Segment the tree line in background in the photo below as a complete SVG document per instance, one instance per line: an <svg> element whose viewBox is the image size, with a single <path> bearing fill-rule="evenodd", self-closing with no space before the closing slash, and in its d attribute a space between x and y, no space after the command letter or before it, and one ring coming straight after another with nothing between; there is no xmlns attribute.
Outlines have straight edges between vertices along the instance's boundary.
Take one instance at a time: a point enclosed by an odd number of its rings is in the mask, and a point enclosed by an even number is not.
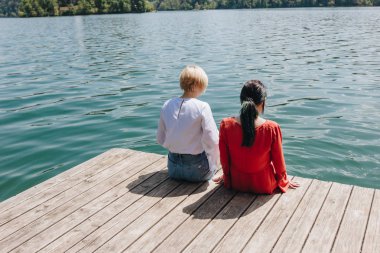
<svg viewBox="0 0 380 253"><path fill-rule="evenodd" d="M214 9L236 9L259 8L303 7L364 6L380 6L380 0L148 0L56 0L0 0L0 17L27 17L48 16L71 15L105 14L108 13L135 13L148 12L158 10L191 10Z"/></svg>
<svg viewBox="0 0 380 253"><path fill-rule="evenodd" d="M35 17L48 16L71 15L84 15L95 14L118 13L131 13L133 12L138 13L152 11L154 10L153 4L145 0L0 0L0 16L11 17Z"/></svg>

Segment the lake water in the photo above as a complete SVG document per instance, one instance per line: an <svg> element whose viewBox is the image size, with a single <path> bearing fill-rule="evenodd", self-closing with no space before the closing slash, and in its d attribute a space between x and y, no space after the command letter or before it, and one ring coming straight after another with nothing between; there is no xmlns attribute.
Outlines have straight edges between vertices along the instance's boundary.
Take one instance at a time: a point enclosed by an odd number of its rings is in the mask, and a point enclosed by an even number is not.
<svg viewBox="0 0 380 253"><path fill-rule="evenodd" d="M186 64L196 63L203 67L209 75L209 88L201 98L211 105L217 125L223 117L237 114L239 110L239 94L242 84L248 79L261 79L268 87L269 95L264 117L280 122L283 132L285 156L289 173L293 175L371 187L380 189L380 8L311 8L305 9L234 10L173 12L138 14L19 19L0 19L0 201L5 199L114 147L120 147L165 154L165 150L155 143L155 132L160 109L165 100L181 94L178 85L178 74Z"/></svg>

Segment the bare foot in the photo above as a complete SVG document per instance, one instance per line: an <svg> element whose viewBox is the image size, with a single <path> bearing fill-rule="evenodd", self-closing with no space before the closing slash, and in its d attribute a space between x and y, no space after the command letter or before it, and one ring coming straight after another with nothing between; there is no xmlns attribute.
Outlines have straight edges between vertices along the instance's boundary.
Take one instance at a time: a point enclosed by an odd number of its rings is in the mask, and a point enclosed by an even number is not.
<svg viewBox="0 0 380 253"><path fill-rule="evenodd" d="M213 178L212 177L212 181L216 183L217 184L222 184L223 182L223 175L219 176L217 176Z"/></svg>

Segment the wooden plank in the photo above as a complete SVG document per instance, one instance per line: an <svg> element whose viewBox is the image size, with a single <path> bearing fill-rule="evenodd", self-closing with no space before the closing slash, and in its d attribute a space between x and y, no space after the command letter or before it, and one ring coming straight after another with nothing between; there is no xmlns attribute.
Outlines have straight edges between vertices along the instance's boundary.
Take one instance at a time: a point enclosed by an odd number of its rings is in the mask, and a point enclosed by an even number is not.
<svg viewBox="0 0 380 253"><path fill-rule="evenodd" d="M118 214L115 216L119 217L118 222L122 222L126 220L134 219L150 208L152 204L151 202L152 201L158 202L161 196L165 196L179 185L179 183L174 181L167 181L168 176L167 173L155 173L153 176L136 187L139 193L129 192L120 198L119 205L121 206L122 202L126 204L127 211ZM60 222L61 223L49 228L35 237L20 246L13 251L18 252L25 252L29 250L38 251L48 244L48 243L56 240L67 231L74 229L75 227L86 219L92 216L101 210L105 210L108 209L107 212L111 213L115 211L113 206L108 205L102 209L89 207L86 209L81 209L69 217L67 217ZM152 196L148 197L143 195L151 191ZM98 201L99 204L104 201ZM150 199L151 201L146 201ZM102 226L99 230L103 228Z"/></svg>
<svg viewBox="0 0 380 253"><path fill-rule="evenodd" d="M130 222L143 213L148 209L162 197L166 194L170 187L175 187L179 185L176 182L160 183L168 178L167 170L156 173L153 177L139 185L133 190L90 217L88 217L81 223L42 249L40 252L62 252L70 250L75 245L76 246L75 252L86 245L86 243L90 243L105 232L112 228L122 219L123 223L126 219ZM148 194L150 197L144 197L144 194ZM160 184L156 189L152 188Z"/></svg>
<svg viewBox="0 0 380 253"><path fill-rule="evenodd" d="M204 203L199 200L207 200L215 191L221 187L211 182L206 182L199 188L176 207L149 230L144 233L141 237L126 249L127 252L138 252L142 253L147 252L151 252L163 241L186 220L187 220L192 213L199 208L200 205Z"/></svg>
<svg viewBox="0 0 380 253"><path fill-rule="evenodd" d="M380 190L375 190L374 198L373 198L371 210L368 222L364 240L362 248L362 252L365 253L376 253L380 252Z"/></svg>
<svg viewBox="0 0 380 253"><path fill-rule="evenodd" d="M284 253L288 252L291 253L296 252L300 252L305 241L309 233L320 210L332 184L331 182L325 182L314 180L313 181L293 216L286 227L276 244L272 252Z"/></svg>
<svg viewBox="0 0 380 253"><path fill-rule="evenodd" d="M82 252L91 252L98 249L102 244L99 243L99 241L94 241L90 244L86 245L87 246L83 248L79 251ZM99 249L100 252L107 252L107 250L101 250ZM100 235L98 239L104 238L104 235L103 234L100 238ZM108 238L112 238L109 236L105 237ZM104 243L105 241L103 240L102 242ZM71 249L70 252L72 252Z"/></svg>
<svg viewBox="0 0 380 253"><path fill-rule="evenodd" d="M337 232L345 210L348 200L352 190L352 186L335 183L334 182L327 197L307 239L303 248L302 252L330 252Z"/></svg>
<svg viewBox="0 0 380 253"><path fill-rule="evenodd" d="M204 203L182 224L165 240L153 251L158 252L178 252L183 250L202 230L210 221L212 219L216 216L233 197L236 193L225 188L221 186L210 198L206 200L200 199L199 201ZM185 213L187 207L184 207Z"/></svg>
<svg viewBox="0 0 380 253"><path fill-rule="evenodd" d="M103 194L113 187L119 184L132 176L153 162L156 161L158 156L151 156L147 154L140 157L146 163L142 164L128 163L127 161L114 165L119 167L119 173L107 178L107 180L99 183L97 187L93 187L89 190L69 201L48 213L44 216L36 220L4 239L0 241L0 248L5 249L12 249L23 243L59 221L74 212L81 207L85 205ZM126 159L129 161L133 159ZM127 164L129 166L123 166Z"/></svg>
<svg viewBox="0 0 380 253"><path fill-rule="evenodd" d="M121 252L137 239L147 230L156 223L182 201L190 194L198 188L202 184L187 183L183 183L176 190L160 201L150 209L131 224L123 228L120 232L116 234L108 241L99 248L98 247L97 251L102 252Z"/></svg>
<svg viewBox="0 0 380 253"><path fill-rule="evenodd" d="M287 193L283 194L279 200L270 212L243 250L243 252L270 252L277 241L281 233L291 218L297 207L304 195L312 181L313 180L301 178L296 178L295 181L298 181L301 185L301 187L294 190L289 190Z"/></svg>
<svg viewBox="0 0 380 253"><path fill-rule="evenodd" d="M162 193L162 191L152 191L152 194L148 194L135 203L130 207L119 213L97 230L91 234L81 241L85 246L79 250L82 252L91 252L95 251L123 229L147 211L164 197L172 190L180 185L180 182L172 180L168 180L159 187L165 190L165 194ZM70 248L68 252L73 252ZM166 172L165 174L167 177L168 175Z"/></svg>
<svg viewBox="0 0 380 253"><path fill-rule="evenodd" d="M58 175L30 188L27 190L7 199L0 203L0 214L5 211L20 204L22 204L27 200L35 195L39 194L50 189L67 180L74 178L79 177L83 178L82 174L91 171L96 171L103 168L105 164L109 164L112 161L117 162L125 158L130 154L136 152L128 149L124 149L114 148L103 153L70 169L63 172Z"/></svg>
<svg viewBox="0 0 380 253"><path fill-rule="evenodd" d="M13 208L3 213L2 218L7 219L11 219L9 222L4 225L0 226L0 238L4 238L41 217L62 205L70 201L85 192L90 190L104 180L111 177L116 174L126 166L131 166L142 157L146 157L148 155L141 152L140 153L136 153L129 157L129 159L123 160L116 164L88 178L71 188L62 192L60 187L53 188L49 191L44 193L45 196L50 196L54 195L55 197L51 198L45 202L25 212L21 215L20 207L14 211ZM158 157L154 155L154 159L158 159ZM26 205L24 210L28 208ZM33 200L34 198L29 199Z"/></svg>
<svg viewBox="0 0 380 253"><path fill-rule="evenodd" d="M156 171L166 167L166 158L153 154L121 149L112 149L31 189L0 203L0 252L78 252L122 252L177 252L181 251L190 252L315 252L380 252L380 190L375 190L314 180L308 187L310 180L298 178L302 185L301 189L291 190L286 194L264 195L255 195L230 191L211 182L195 184L181 182L168 179L167 171Z"/></svg>
<svg viewBox="0 0 380 253"><path fill-rule="evenodd" d="M337 253L342 252L350 253L348 252L356 252L360 253L368 218L374 193L374 189L365 188L354 186L353 190L348 203L344 216L337 235L333 247L332 251Z"/></svg>
<svg viewBox="0 0 380 253"><path fill-rule="evenodd" d="M267 215L282 195L278 193L271 195L259 195L249 207L243 214L240 218L222 239L217 245L212 252L224 252L228 253L233 252L240 252Z"/></svg>
<svg viewBox="0 0 380 253"><path fill-rule="evenodd" d="M81 183L89 178L95 177L102 172L105 173L115 164L112 160L107 160L107 164L102 163L102 169L90 171L85 174L89 176L86 178L76 177L78 178L72 178L72 180L58 185L54 187L50 188L50 190L44 191L36 195L9 209L0 214L0 227L18 217L24 214L39 205L45 202L58 197L58 195L63 194L67 191L72 189L74 187L78 188ZM124 160L127 156L121 156L117 162ZM132 155L141 155L144 153L137 153Z"/></svg>
<svg viewBox="0 0 380 253"><path fill-rule="evenodd" d="M222 238L249 206L253 201L256 197L256 195L247 193L238 193L227 205L202 231L190 244L183 252L211 252L215 246Z"/></svg>

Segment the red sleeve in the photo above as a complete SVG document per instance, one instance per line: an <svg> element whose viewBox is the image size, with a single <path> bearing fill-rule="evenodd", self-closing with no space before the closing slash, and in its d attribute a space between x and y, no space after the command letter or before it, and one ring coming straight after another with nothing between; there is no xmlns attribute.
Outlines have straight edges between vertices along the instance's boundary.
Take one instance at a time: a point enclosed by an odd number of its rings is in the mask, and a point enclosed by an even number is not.
<svg viewBox="0 0 380 253"><path fill-rule="evenodd" d="M286 167L285 162L282 146L282 135L280 127L277 125L274 129L273 135L273 139L271 153L271 157L275 172L278 186L282 192L286 192L288 188L289 184L289 182L286 171Z"/></svg>
<svg viewBox="0 0 380 253"><path fill-rule="evenodd" d="M220 125L219 136L219 143L220 159L224 177L224 185L227 189L231 187L230 182L230 160L226 135L226 128L225 123L223 120Z"/></svg>

